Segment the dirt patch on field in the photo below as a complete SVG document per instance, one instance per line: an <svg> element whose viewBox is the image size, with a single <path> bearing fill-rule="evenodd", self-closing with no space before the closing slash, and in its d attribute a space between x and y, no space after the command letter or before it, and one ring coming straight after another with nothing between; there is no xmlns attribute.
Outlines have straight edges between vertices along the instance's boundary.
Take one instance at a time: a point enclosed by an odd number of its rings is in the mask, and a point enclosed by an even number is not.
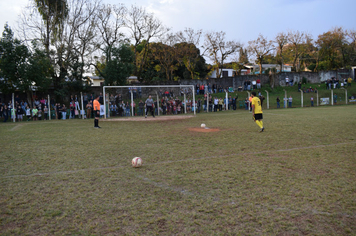
<svg viewBox="0 0 356 236"><path fill-rule="evenodd" d="M157 116L153 118L152 116L148 116L146 119L144 116L126 117L116 118L100 119L100 121L162 121L177 120L188 119L194 117L193 115L183 115L185 116L179 115L173 116Z"/></svg>
<svg viewBox="0 0 356 236"><path fill-rule="evenodd" d="M206 133L211 132L217 132L221 130L217 128L189 128L189 131L198 132L202 132Z"/></svg>

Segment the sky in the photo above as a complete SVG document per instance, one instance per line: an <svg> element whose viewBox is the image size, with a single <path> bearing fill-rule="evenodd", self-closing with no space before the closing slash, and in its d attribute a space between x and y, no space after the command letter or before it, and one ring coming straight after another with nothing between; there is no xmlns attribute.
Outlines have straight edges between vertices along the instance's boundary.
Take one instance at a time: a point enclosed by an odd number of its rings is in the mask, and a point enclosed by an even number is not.
<svg viewBox="0 0 356 236"><path fill-rule="evenodd" d="M236 0L126 0L102 0L103 3L114 4L122 3L128 7L133 4L144 7L162 21L165 26L170 27L173 32L184 30L186 28L191 28L196 30L201 29L205 32L225 31L227 40L235 40L247 47L248 41L255 40L261 34L269 40L273 40L278 33L298 30L311 34L315 40L318 35L333 29L335 27L342 27L349 30L356 30L356 19L355 15L356 5L356 0L250 0L248 1ZM15 28L22 8L26 6L30 0L0 0L0 23L3 27L7 21L11 28Z"/></svg>

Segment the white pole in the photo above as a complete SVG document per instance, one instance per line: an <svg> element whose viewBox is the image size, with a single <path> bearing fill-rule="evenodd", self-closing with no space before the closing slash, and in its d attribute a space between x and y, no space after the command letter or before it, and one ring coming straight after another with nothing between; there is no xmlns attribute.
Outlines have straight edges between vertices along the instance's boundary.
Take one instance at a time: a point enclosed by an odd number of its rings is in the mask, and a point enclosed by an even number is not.
<svg viewBox="0 0 356 236"><path fill-rule="evenodd" d="M334 105L333 100L333 90L331 90L331 105Z"/></svg>
<svg viewBox="0 0 356 236"><path fill-rule="evenodd" d="M225 103L226 107L226 110L228 110L228 101L229 103L228 98L228 91L226 91L226 105Z"/></svg>
<svg viewBox="0 0 356 236"><path fill-rule="evenodd" d="M250 98L250 92L247 91L248 95L248 111L250 111L251 107L250 109L251 106L249 98Z"/></svg>
<svg viewBox="0 0 356 236"><path fill-rule="evenodd" d="M285 91L284 104L285 108L289 107L288 106L287 99L287 92L284 88L283 91Z"/></svg>
<svg viewBox="0 0 356 236"><path fill-rule="evenodd" d="M84 112L83 97L82 92L80 92L81 96L81 109L80 114L82 117L83 120L84 118L85 114L84 116L85 112Z"/></svg>
<svg viewBox="0 0 356 236"><path fill-rule="evenodd" d="M187 113L186 110L186 101L187 103L186 99L186 95L184 91L184 113L186 114Z"/></svg>
<svg viewBox="0 0 356 236"><path fill-rule="evenodd" d="M15 108L14 97L14 93L12 93L12 112L11 110L10 115L13 115L13 122L16 122L16 114L15 110L16 112Z"/></svg>
<svg viewBox="0 0 356 236"><path fill-rule="evenodd" d="M132 116L136 115L134 113L133 100L133 89L130 90L131 96L131 112Z"/></svg>
<svg viewBox="0 0 356 236"><path fill-rule="evenodd" d="M156 91L157 103L157 114L159 117L160 112L159 114L159 106L160 108L159 101L159 96L157 92Z"/></svg>
<svg viewBox="0 0 356 236"><path fill-rule="evenodd" d="M207 114L209 111L209 93L207 93Z"/></svg>
<svg viewBox="0 0 356 236"><path fill-rule="evenodd" d="M195 96L194 85L192 85L193 100L194 108L194 115L196 115L196 109Z"/></svg>
<svg viewBox="0 0 356 236"><path fill-rule="evenodd" d="M103 91L104 105L104 118L106 119L107 118L106 109L106 98L105 100L106 95L105 90L105 86L103 87Z"/></svg>
<svg viewBox="0 0 356 236"><path fill-rule="evenodd" d="M301 94L301 107L303 107L303 90L302 89L300 90Z"/></svg>
<svg viewBox="0 0 356 236"><path fill-rule="evenodd" d="M345 104L348 104L347 95L347 89L345 89Z"/></svg>
<svg viewBox="0 0 356 236"><path fill-rule="evenodd" d="M51 119L51 108L50 99L50 95L48 95L48 103L47 101L48 105L48 113L49 117L48 117L50 121Z"/></svg>
<svg viewBox="0 0 356 236"><path fill-rule="evenodd" d="M317 106L319 106L319 102L318 89L317 92Z"/></svg>

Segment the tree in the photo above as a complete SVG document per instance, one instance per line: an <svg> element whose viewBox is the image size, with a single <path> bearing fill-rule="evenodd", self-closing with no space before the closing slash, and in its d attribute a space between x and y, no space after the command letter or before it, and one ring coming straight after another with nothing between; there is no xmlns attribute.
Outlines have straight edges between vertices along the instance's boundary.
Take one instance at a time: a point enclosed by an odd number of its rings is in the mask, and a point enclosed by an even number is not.
<svg viewBox="0 0 356 236"><path fill-rule="evenodd" d="M56 38L60 33L64 24L64 20L65 20L68 14L68 6L66 0L33 0L37 9L40 14L45 25L45 30L41 33L44 40L44 43L48 57L49 57L50 45L50 41Z"/></svg>
<svg viewBox="0 0 356 236"><path fill-rule="evenodd" d="M118 48L115 47L110 50L111 56L107 62L104 69L100 74L103 76L105 85L110 86L115 86L122 85L126 84L126 79L130 76L134 69L134 55L132 51L128 45L123 44Z"/></svg>
<svg viewBox="0 0 356 236"><path fill-rule="evenodd" d="M124 19L126 8L124 5L116 5L104 4L99 7L97 14L97 25L100 35L97 39L100 48L106 56L107 63L111 58L111 54L113 49L120 44L125 43L125 36L122 31L125 24Z"/></svg>
<svg viewBox="0 0 356 236"><path fill-rule="evenodd" d="M200 38L202 34L202 30L198 30L196 31L190 28L186 28L184 31L180 31L175 34L175 38L176 38L178 42L175 46L178 56L178 60L181 66L183 64L190 74L190 79L201 78L206 76L205 58L204 60L199 51L198 47L200 42ZM201 69L201 64L205 67L202 71Z"/></svg>
<svg viewBox="0 0 356 236"><path fill-rule="evenodd" d="M288 36L287 34L282 32L283 33L278 33L276 37L275 38L275 42L277 45L277 59L279 60L280 68L280 72L283 72L284 59L283 54L283 50L285 46L288 42Z"/></svg>
<svg viewBox="0 0 356 236"><path fill-rule="evenodd" d="M95 31L97 22L95 19L99 0L69 0L61 1L47 0L45 1L37 1L40 5L35 5L23 12L22 19L21 30L24 41L40 40L45 47L47 55L51 62L53 68L52 72L53 84L55 88L55 93L58 99L66 96L70 87L75 83L78 89L76 92L85 90L83 86L84 82L83 74L87 65L89 64L90 56L97 49L97 45L102 45L93 37L97 35ZM62 9L65 5L65 14L57 21L54 20L56 14L51 11L51 6L58 6L59 3L62 3ZM34 9L40 9L40 11L34 11ZM54 32L52 26L57 29ZM48 29L51 31L48 36ZM48 5L48 8L43 7ZM56 26L54 23L58 23Z"/></svg>
<svg viewBox="0 0 356 236"><path fill-rule="evenodd" d="M133 49L135 57L135 69L134 74L137 76L138 80L142 81L141 74L145 71L145 67L147 66L149 56L151 39L160 38L166 34L169 30L169 28L165 27L160 20L156 18L153 14L147 13L144 8L132 5L128 11L125 18L125 25L129 30L131 37L133 41Z"/></svg>
<svg viewBox="0 0 356 236"><path fill-rule="evenodd" d="M240 44L235 41L226 41L225 37L226 33L222 31L218 32L210 32L205 34L205 41L204 46L209 54L209 58L213 61L215 65L215 69L217 73L217 78L220 78L222 73L222 68L224 64L224 62L229 56L233 54L240 48Z"/></svg>
<svg viewBox="0 0 356 236"><path fill-rule="evenodd" d="M27 47L21 43L18 39L14 38L14 34L10 27L6 24L4 28L0 42L0 74L1 82L0 86L2 92L6 94L14 92L17 88L19 81L23 76L25 72L25 67L26 61L30 53Z"/></svg>
<svg viewBox="0 0 356 236"><path fill-rule="evenodd" d="M293 66L297 72L301 71L300 70L300 65L301 55L306 52L308 48L308 44L312 41L311 37L308 33L296 31L289 31L288 34L288 43L290 43L292 52L293 52Z"/></svg>
<svg viewBox="0 0 356 236"><path fill-rule="evenodd" d="M153 56L153 58L159 62L160 63L155 66L156 71L164 73L165 76L167 81L173 80L173 72L178 69L176 52L173 47L170 46L159 42L160 43L152 43L151 46L151 50L150 50Z"/></svg>
<svg viewBox="0 0 356 236"><path fill-rule="evenodd" d="M249 63L248 57L248 53L246 47L245 49L242 47L240 47L239 52L238 62L242 64L246 64Z"/></svg>
<svg viewBox="0 0 356 236"><path fill-rule="evenodd" d="M249 53L250 53L255 56L256 56L256 61L259 65L259 70L260 76L262 73L262 66L264 58L267 55L273 50L275 49L273 43L273 41L267 41L267 38L260 34L257 40L249 41L248 44L249 44L248 49Z"/></svg>
<svg viewBox="0 0 356 236"><path fill-rule="evenodd" d="M32 105L31 103L32 93L33 89L45 91L51 83L50 74L52 68L45 51L44 52L34 40L33 45L33 51L31 51L19 40L15 38L11 28L6 24L0 42L0 79L0 88L3 93L9 93L17 91L25 91L29 100L29 104Z"/></svg>

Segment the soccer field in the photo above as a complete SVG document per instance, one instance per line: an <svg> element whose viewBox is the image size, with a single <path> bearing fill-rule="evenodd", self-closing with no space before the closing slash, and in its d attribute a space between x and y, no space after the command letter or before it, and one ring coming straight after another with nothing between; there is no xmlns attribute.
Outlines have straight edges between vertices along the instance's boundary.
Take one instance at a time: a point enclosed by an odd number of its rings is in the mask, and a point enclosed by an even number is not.
<svg viewBox="0 0 356 236"><path fill-rule="evenodd" d="M93 129L93 120L59 120L0 124L0 235L306 235L356 235L356 105L327 107L264 110L264 120L265 132L259 133L259 127L253 122L251 113L244 110L199 114L195 117L180 120L128 121L100 121L101 129ZM137 156L144 160L142 168L131 168L131 159ZM199 128L202 122L214 132L197 132L192 129Z"/></svg>

